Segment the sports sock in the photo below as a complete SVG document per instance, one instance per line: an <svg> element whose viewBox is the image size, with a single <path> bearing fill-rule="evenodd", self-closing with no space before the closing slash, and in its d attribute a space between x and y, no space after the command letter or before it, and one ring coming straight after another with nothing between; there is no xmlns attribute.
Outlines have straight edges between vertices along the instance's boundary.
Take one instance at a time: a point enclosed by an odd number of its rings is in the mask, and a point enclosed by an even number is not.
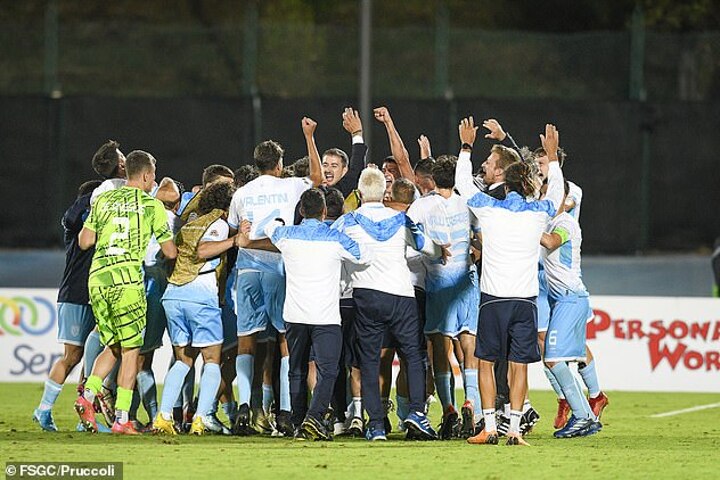
<svg viewBox="0 0 720 480"><path fill-rule="evenodd" d="M477 418L482 409L481 404L481 400L478 383L478 369L464 369L465 383L466 399L470 400L473 405L473 410Z"/></svg>
<svg viewBox="0 0 720 480"><path fill-rule="evenodd" d="M234 401L229 401L231 402L223 403L221 406L225 414L232 423L234 423L236 412L237 414L237 403Z"/></svg>
<svg viewBox="0 0 720 480"><path fill-rule="evenodd" d="M216 402L216 396L221 380L221 373L219 365L215 363L205 363L200 381L200 387L198 403L196 415L207 416L210 412L214 403Z"/></svg>
<svg viewBox="0 0 720 480"><path fill-rule="evenodd" d="M593 398L599 395L601 391L595 367L594 359L584 367L579 369L579 372L588 390L589 396Z"/></svg>
<svg viewBox="0 0 720 480"><path fill-rule="evenodd" d="M527 412L528 410L532 408L532 406L529 400L530 399L526 399L523 404L522 412L523 414Z"/></svg>
<svg viewBox="0 0 720 480"><path fill-rule="evenodd" d="M40 404L38 408L42 411L49 410L53 407L62 389L63 385L57 383L50 379L47 379L45 382L43 396L42 396Z"/></svg>
<svg viewBox="0 0 720 480"><path fill-rule="evenodd" d="M592 418L592 413L588 401L583 394L571 371L566 362L559 362L550 370L560 385L571 408L575 417L580 418Z"/></svg>
<svg viewBox="0 0 720 480"><path fill-rule="evenodd" d="M103 347L100 341L99 332L95 331L90 333L85 342L84 348L83 359L84 367L83 365L85 379L91 375L95 360L102 351Z"/></svg>
<svg viewBox="0 0 720 480"><path fill-rule="evenodd" d="M353 397L351 407L352 405L352 416L362 418L362 397Z"/></svg>
<svg viewBox="0 0 720 480"><path fill-rule="evenodd" d="M280 366L280 374L279 378L280 388L280 411L291 411L290 391L289 384L289 356L281 357Z"/></svg>
<svg viewBox="0 0 720 480"><path fill-rule="evenodd" d="M102 380L99 376L95 375L90 375L87 379L85 383L85 389L83 395L87 401L88 400L91 404L93 402L96 396L100 391L102 387Z"/></svg>
<svg viewBox="0 0 720 480"><path fill-rule="evenodd" d="M150 420L154 419L157 414L158 407L157 402L157 389L154 374L152 370L141 370L136 377L137 383L137 389L140 395L144 407Z"/></svg>
<svg viewBox="0 0 720 480"><path fill-rule="evenodd" d="M497 431L496 419L495 412L495 407L490 409L483 409L482 412L485 422L485 431L490 432Z"/></svg>
<svg viewBox="0 0 720 480"><path fill-rule="evenodd" d="M503 415L508 418L510 417L511 405L510 403L505 403L503 409Z"/></svg>
<svg viewBox="0 0 720 480"><path fill-rule="evenodd" d="M105 389L110 391L115 392L117 388L117 377L119 370L121 362L120 361L116 361L113 367L108 375L103 379L102 385Z"/></svg>
<svg viewBox="0 0 720 480"><path fill-rule="evenodd" d="M132 390L131 405L129 411L129 418L137 420L137 412L141 402L141 399L137 388Z"/></svg>
<svg viewBox="0 0 720 480"><path fill-rule="evenodd" d="M184 378L181 391L182 395L182 404L183 410L187 411L191 408L194 398L194 393L196 373L195 372L195 366L193 365L188 372L185 378Z"/></svg>
<svg viewBox="0 0 720 480"><path fill-rule="evenodd" d="M435 372L435 382L437 391L442 408L444 413L448 411L449 407L452 403L451 388L451 372Z"/></svg>
<svg viewBox="0 0 720 480"><path fill-rule="evenodd" d="M397 408L396 413L398 417L401 421L405 420L409 414L409 402L407 397L396 395Z"/></svg>
<svg viewBox="0 0 720 480"><path fill-rule="evenodd" d="M263 383L261 389L262 387L262 407L265 414L269 414L274 400L274 394L272 385L267 384Z"/></svg>
<svg viewBox="0 0 720 480"><path fill-rule="evenodd" d="M520 420L522 416L522 411L511 410L510 415L510 425L508 433L513 434L519 435L520 431L519 430Z"/></svg>
<svg viewBox="0 0 720 480"><path fill-rule="evenodd" d="M251 388L253 376L254 362L254 356L247 354L241 354L236 357L237 384L238 392L238 405L250 404Z"/></svg>
<svg viewBox="0 0 720 480"><path fill-rule="evenodd" d="M172 409L180 395L184 379L190 370L189 366L180 361L176 361L168 372L166 376L162 393L160 408L160 412L166 420L172 420Z"/></svg>
<svg viewBox="0 0 720 480"><path fill-rule="evenodd" d="M262 386L253 386L251 393L250 403L250 407L254 410L261 407L262 403Z"/></svg>
<svg viewBox="0 0 720 480"><path fill-rule="evenodd" d="M555 377L547 366L544 366L544 372L548 380L556 394L558 399L565 399L564 393L563 393L562 389L555 378Z"/></svg>
<svg viewBox="0 0 720 480"><path fill-rule="evenodd" d="M116 412L116 421L122 424L127 423L129 419L129 412L131 407L133 394L133 390L123 388L118 386L117 391L117 399L115 404Z"/></svg>
<svg viewBox="0 0 720 480"><path fill-rule="evenodd" d="M457 404L455 394L456 396L456 385L455 376L452 372L452 370L448 373L450 373L450 399L451 405L455 406Z"/></svg>

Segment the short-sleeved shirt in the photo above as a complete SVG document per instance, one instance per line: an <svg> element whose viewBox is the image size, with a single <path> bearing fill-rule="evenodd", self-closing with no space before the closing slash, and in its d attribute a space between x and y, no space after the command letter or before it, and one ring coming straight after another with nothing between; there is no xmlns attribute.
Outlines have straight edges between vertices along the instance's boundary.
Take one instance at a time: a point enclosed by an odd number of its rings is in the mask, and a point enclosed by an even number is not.
<svg viewBox="0 0 720 480"><path fill-rule="evenodd" d="M582 280L581 265L581 253L582 235L580 227L577 221L570 213L564 212L557 216L548 225L546 233L557 233L563 240L562 245L549 254L545 247L541 250L548 287L549 294L555 298L571 293L577 293L586 292L586 288Z"/></svg>
<svg viewBox="0 0 720 480"><path fill-rule="evenodd" d="M408 216L437 244L448 245L452 255L447 259L447 263L443 264L441 259L422 258L427 268L425 286L426 290L431 292L451 287L460 280L466 278L471 264L470 255L470 237L471 227L475 230L479 228L477 220L471 214L466 201L461 197L454 193L447 199L435 192L431 193L413 202L408 210Z"/></svg>
<svg viewBox="0 0 720 480"><path fill-rule="evenodd" d="M92 206L90 214L83 227L96 232L95 252L90 270L88 283L89 287L128 286L143 287L142 263L146 255L148 245L152 236L161 244L172 238L172 232L168 226L167 215L161 202L139 189L131 187L124 187L101 194Z"/></svg>
<svg viewBox="0 0 720 480"><path fill-rule="evenodd" d="M295 208L303 192L313 186L309 178L305 177L280 178L269 175L262 175L237 190L232 199L229 211L228 222L231 228L237 229L243 220L248 220L253 224L250 233L250 239L255 240L267 238L264 232L266 226L276 218L282 218L286 225L293 225ZM238 269L250 269L268 273L283 274L282 259L280 253L249 249L239 249L236 264Z"/></svg>
<svg viewBox="0 0 720 480"><path fill-rule="evenodd" d="M169 283L166 291L163 297L164 300L173 299L202 304L209 304L216 305L218 301L218 287L216 275L209 272L214 272L220 263L220 258L216 257L207 261L199 270L199 275L194 279L186 284L182 285L176 285ZM228 239L229 229L228 225L224 219L218 219L209 226L198 244L207 241L222 241Z"/></svg>

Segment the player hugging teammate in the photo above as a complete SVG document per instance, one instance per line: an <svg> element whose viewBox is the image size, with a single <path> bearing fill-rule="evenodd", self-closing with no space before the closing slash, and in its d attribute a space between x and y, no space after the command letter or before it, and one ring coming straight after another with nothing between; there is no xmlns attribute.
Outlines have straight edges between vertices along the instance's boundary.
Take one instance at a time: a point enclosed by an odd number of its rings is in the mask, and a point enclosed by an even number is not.
<svg viewBox="0 0 720 480"><path fill-rule="evenodd" d="M266 434L308 440L331 440L335 436L363 436L371 441L385 441L393 426L388 419L393 358L400 357L396 402L400 430L413 440L465 438L472 444L497 444L503 435L508 445L528 445L524 437L540 419L528 396L527 365L543 360L547 377L558 395L555 438L588 436L601 430L599 419L609 400L599 387L594 358L585 343L585 326L592 314L588 293L581 279L579 214L583 190L563 178L558 130L547 124L538 149L525 156L496 119L484 120L485 137L496 142L477 176L473 176L471 159L478 128L470 116L459 123L460 153L432 158L429 138L419 137L420 161L414 166L387 107L379 107L373 115L386 129L392 156L384 158L382 170L367 161L359 112L345 108L341 124L351 137L351 155L336 147L319 154L315 138L317 123L306 117L300 122L308 155L286 168L283 147L268 139L254 150L255 165L233 169L213 164L204 170L202 184L187 192L169 177L155 183L156 160L139 149L124 157L117 142L108 141L97 151L92 164L106 182L85 183L65 216L67 263L59 300L59 340L67 345L65 353L52 370L33 418L46 431L57 431L51 411L67 376L84 354L85 373L75 405L83 430L132 434L145 432L242 435ZM166 330L173 346L174 358L158 405L151 360ZM443 412L437 433L426 414L435 392ZM198 395L195 399L195 359L203 356ZM141 403L151 422L143 425L136 417ZM231 423L225 426L216 414L220 405ZM453 364L459 364L462 385L456 384ZM586 399L572 364L589 391ZM110 429L95 418L101 410ZM455 390L461 386L465 395L457 400Z"/></svg>

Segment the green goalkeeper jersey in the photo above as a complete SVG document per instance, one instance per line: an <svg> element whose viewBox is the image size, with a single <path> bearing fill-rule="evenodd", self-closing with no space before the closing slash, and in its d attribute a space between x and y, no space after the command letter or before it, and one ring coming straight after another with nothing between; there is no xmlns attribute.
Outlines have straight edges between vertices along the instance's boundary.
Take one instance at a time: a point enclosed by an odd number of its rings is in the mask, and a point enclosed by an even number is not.
<svg viewBox="0 0 720 480"><path fill-rule="evenodd" d="M89 274L88 287L131 286L143 287L142 263L150 240L153 235L160 244L172 238L172 233L168 226L166 210L161 202L139 189L128 186L102 193L96 200L84 225L88 229L96 232L96 241L95 250Z"/></svg>

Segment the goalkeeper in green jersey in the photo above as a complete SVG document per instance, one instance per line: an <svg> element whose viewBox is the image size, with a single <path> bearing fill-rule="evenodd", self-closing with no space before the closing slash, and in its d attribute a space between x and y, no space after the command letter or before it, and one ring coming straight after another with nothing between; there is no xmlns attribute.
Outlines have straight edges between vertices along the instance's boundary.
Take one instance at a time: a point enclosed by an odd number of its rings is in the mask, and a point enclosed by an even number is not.
<svg viewBox="0 0 720 480"><path fill-rule="evenodd" d="M151 155L140 150L129 153L126 160L127 185L121 188L102 193L96 200L79 236L80 249L95 248L88 281L90 299L104 351L96 360L91 375L86 381L84 394L75 402L75 408L88 431L97 431L93 402L101 388L103 378L110 372L116 361L122 360L117 380L116 420L112 428L113 433L133 434L138 433L128 418L137 371L139 354L143 341L146 319L146 299L143 281L142 264L151 237L155 237L165 257L173 260L177 254L163 204L149 195L155 183L155 158Z"/></svg>

